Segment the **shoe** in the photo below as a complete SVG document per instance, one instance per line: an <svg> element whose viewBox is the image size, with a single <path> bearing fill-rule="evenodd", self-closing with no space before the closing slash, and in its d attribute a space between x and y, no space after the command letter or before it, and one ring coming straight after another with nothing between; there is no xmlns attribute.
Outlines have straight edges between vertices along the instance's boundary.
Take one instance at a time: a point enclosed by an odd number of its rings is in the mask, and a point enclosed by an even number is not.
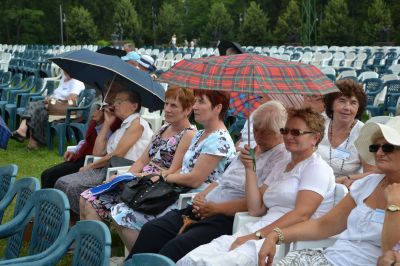
<svg viewBox="0 0 400 266"><path fill-rule="evenodd" d="M16 131L13 131L10 137L15 140L21 143L23 143L25 140L27 138L21 135Z"/></svg>

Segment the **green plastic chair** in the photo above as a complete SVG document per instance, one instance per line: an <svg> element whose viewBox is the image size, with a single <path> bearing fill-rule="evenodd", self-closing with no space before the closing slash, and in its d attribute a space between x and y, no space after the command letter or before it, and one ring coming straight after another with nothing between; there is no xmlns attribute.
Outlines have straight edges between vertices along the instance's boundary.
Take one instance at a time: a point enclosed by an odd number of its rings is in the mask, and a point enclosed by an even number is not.
<svg viewBox="0 0 400 266"><path fill-rule="evenodd" d="M14 164L7 164L9 165L0 166L0 200L2 200L10 189L15 180L18 170L18 166ZM0 220L1 222L2 217L1 215Z"/></svg>

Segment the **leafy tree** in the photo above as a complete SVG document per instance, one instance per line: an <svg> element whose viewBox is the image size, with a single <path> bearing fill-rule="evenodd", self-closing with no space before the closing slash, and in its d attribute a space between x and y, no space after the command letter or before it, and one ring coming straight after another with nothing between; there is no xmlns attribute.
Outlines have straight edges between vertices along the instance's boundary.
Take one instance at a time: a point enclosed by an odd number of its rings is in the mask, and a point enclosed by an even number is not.
<svg viewBox="0 0 400 266"><path fill-rule="evenodd" d="M229 40L233 38L233 29L234 23L224 4L220 2L217 2L212 5L208 18L208 22L202 35L202 42L206 45L208 45L210 41L217 41L223 39Z"/></svg>
<svg viewBox="0 0 400 266"><path fill-rule="evenodd" d="M6 23L6 28L8 29L9 37L10 42L21 43L36 43L40 41L40 35L44 29L42 25L40 24L40 20L44 15L43 11L35 9L25 8L21 8L13 7L4 11L4 19Z"/></svg>
<svg viewBox="0 0 400 266"><path fill-rule="evenodd" d="M374 0L368 9L367 19L364 21L363 30L363 36L362 40L364 44L373 44L377 39L377 37L380 31L390 29L392 26L391 15L389 10L383 0Z"/></svg>
<svg viewBox="0 0 400 266"><path fill-rule="evenodd" d="M97 28L95 24L89 11L85 8L76 6L71 9L69 13L68 18L66 22L66 31L69 43L76 44L90 43L94 43L97 37Z"/></svg>
<svg viewBox="0 0 400 266"><path fill-rule="evenodd" d="M240 26L239 35L241 42L245 45L264 45L271 41L271 35L268 29L268 24L269 20L267 15L262 11L259 5L254 2L250 2L250 5L244 14L244 18L243 22Z"/></svg>
<svg viewBox="0 0 400 266"><path fill-rule="evenodd" d="M288 5L286 10L279 17L274 32L274 37L278 44L282 44L287 42L291 43L298 42L300 38L302 21L300 9L299 5L297 0L291 0Z"/></svg>
<svg viewBox="0 0 400 266"><path fill-rule="evenodd" d="M169 42L172 35L175 34L177 35L177 38L182 38L182 33L183 23L181 14L177 11L174 5L164 2L161 7L160 12L158 16L158 20L156 34L157 32L156 39L157 41L165 44Z"/></svg>
<svg viewBox="0 0 400 266"><path fill-rule="evenodd" d="M320 26L320 44L337 45L346 45L350 43L351 34L349 30L351 26L351 20L349 16L348 6L345 0L330 0L327 4L324 11L324 16L322 19Z"/></svg>
<svg viewBox="0 0 400 266"><path fill-rule="evenodd" d="M133 39L137 45L141 45L142 40L141 39L141 22L140 22L136 11L130 0L116 0L114 6L115 10L113 18L113 23L115 27L115 31L119 34L122 39Z"/></svg>

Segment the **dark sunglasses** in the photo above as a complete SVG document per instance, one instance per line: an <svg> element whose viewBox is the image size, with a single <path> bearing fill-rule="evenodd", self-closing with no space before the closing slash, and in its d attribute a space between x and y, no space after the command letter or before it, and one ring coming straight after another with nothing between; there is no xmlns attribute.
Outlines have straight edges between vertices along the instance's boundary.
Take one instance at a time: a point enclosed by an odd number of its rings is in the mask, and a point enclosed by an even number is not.
<svg viewBox="0 0 400 266"><path fill-rule="evenodd" d="M289 133L293 136L299 136L307 134L311 134L315 132L309 131L303 131L299 129L280 128L280 133L283 135L288 135Z"/></svg>
<svg viewBox="0 0 400 266"><path fill-rule="evenodd" d="M373 144L369 146L369 152L374 153L375 153L381 148L384 153L390 153L394 151L395 149L398 150L400 149L400 147L398 146L393 145L388 143L386 143L381 145L379 144Z"/></svg>

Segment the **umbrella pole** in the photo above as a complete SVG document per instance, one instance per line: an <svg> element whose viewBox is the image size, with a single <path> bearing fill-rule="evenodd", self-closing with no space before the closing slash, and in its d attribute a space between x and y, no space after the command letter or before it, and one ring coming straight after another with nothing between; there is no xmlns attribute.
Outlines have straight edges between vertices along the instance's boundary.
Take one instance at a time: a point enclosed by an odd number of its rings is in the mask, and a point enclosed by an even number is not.
<svg viewBox="0 0 400 266"><path fill-rule="evenodd" d="M254 151L254 147L253 149L250 145L250 121L251 123L250 114L250 106L249 108L250 100L250 96L251 95L247 94L248 104L248 119L247 123L248 139L248 143L251 159L252 157L253 166L253 170L256 171L256 163Z"/></svg>
<svg viewBox="0 0 400 266"><path fill-rule="evenodd" d="M116 75L114 75L112 80L111 80L110 84L107 89L106 94L103 99L103 106L105 103L105 101L108 95L111 88L116 77Z"/></svg>

